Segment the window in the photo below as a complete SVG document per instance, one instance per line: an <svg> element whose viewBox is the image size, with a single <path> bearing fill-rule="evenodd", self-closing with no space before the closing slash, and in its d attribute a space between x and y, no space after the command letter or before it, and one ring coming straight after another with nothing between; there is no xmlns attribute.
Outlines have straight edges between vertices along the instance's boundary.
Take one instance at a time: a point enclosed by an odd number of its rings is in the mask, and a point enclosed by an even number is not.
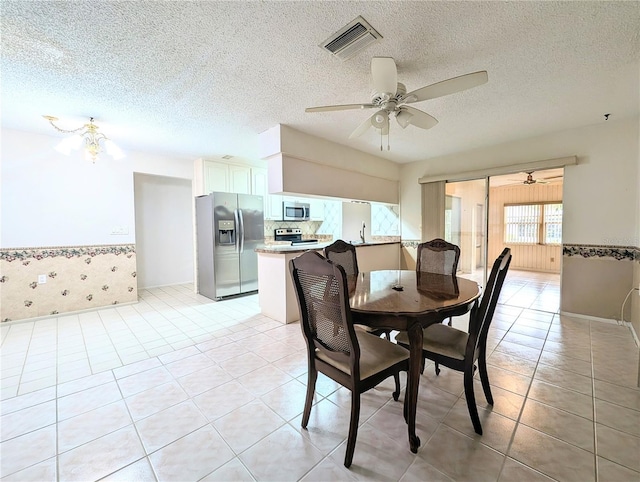
<svg viewBox="0 0 640 482"><path fill-rule="evenodd" d="M543 203L512 205L504 205L504 225L505 229L504 238L505 243L540 244L560 244L562 237L562 203Z"/></svg>
<svg viewBox="0 0 640 482"><path fill-rule="evenodd" d="M544 244L561 244L562 238L562 220L563 208L562 204L554 204L544 204Z"/></svg>

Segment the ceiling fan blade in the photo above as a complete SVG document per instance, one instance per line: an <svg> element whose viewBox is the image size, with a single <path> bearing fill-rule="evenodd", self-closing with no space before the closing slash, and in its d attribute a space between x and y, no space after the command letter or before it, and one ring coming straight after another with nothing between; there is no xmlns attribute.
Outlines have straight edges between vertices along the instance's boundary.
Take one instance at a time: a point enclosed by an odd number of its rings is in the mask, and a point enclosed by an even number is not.
<svg viewBox="0 0 640 482"><path fill-rule="evenodd" d="M394 97L397 91L397 68L394 59L390 57L373 57L371 63L371 71L373 82L373 86L376 93L387 93L390 97Z"/></svg>
<svg viewBox="0 0 640 482"><path fill-rule="evenodd" d="M423 129L429 129L438 124L438 120L432 116L422 111L409 106L403 106L399 108L400 112L396 115L396 119L401 127L404 128L410 124Z"/></svg>
<svg viewBox="0 0 640 482"><path fill-rule="evenodd" d="M408 103L419 102L451 94L478 86L488 82L488 75L486 71L481 71L473 73L466 74L423 87L406 94L401 101Z"/></svg>
<svg viewBox="0 0 640 482"><path fill-rule="evenodd" d="M349 137L350 139L355 138L360 136L366 132L368 128L372 126L372 118L376 115L374 114L374 115L369 117L363 122L351 133Z"/></svg>
<svg viewBox="0 0 640 482"><path fill-rule="evenodd" d="M319 112L338 111L343 110L364 109L378 107L372 104L347 104L343 105L322 106L306 108L304 112Z"/></svg>

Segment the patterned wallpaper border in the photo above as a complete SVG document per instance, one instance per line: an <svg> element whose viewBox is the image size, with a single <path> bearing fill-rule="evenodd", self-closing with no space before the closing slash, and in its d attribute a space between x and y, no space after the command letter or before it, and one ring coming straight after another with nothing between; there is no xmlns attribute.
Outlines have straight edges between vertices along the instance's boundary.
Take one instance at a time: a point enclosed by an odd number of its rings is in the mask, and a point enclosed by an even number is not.
<svg viewBox="0 0 640 482"><path fill-rule="evenodd" d="M609 246L573 244L572 245L564 244L563 247L563 256L580 256L584 258L590 258L594 257L603 258L613 258L617 260L628 260L632 261L636 260L640 261L640 248L627 246Z"/></svg>
<svg viewBox="0 0 640 482"><path fill-rule="evenodd" d="M401 246L407 248L417 248L418 244L422 243L421 242L420 240L407 240L403 239L402 241L401 239Z"/></svg>
<svg viewBox="0 0 640 482"><path fill-rule="evenodd" d="M600 257L598 258L610 257L619 260L627 260L640 262L640 248L631 246L607 246L597 245L575 244L565 244L562 251L564 256L580 256L585 258ZM403 239L401 243L402 247L411 248L416 248L421 241L419 240L405 240Z"/></svg>
<svg viewBox="0 0 640 482"><path fill-rule="evenodd" d="M111 245L77 246L47 247L19 248L6 248L0 249L0 260L10 262L18 260L22 261L31 258L39 260L46 258L64 257L69 258L85 256L92 256L108 254L120 255L135 254L135 244L124 244L120 245Z"/></svg>

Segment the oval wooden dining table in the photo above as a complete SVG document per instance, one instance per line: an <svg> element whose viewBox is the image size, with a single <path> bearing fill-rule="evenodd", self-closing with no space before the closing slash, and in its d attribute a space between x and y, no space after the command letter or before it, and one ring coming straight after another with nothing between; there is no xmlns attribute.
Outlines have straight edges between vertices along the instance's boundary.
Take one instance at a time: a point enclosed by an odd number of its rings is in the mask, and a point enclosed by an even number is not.
<svg viewBox="0 0 640 482"><path fill-rule="evenodd" d="M467 312L473 307L480 295L480 288L476 282L455 276L430 273L419 273L413 270L381 270L362 273L347 278L353 322L371 327L402 331L407 331L410 345L410 357L406 396L407 400L405 417L407 422L411 452L416 453L420 444L420 440L415 431L415 423L418 391L422 358L423 329L433 324L438 323L451 316L458 316Z"/></svg>

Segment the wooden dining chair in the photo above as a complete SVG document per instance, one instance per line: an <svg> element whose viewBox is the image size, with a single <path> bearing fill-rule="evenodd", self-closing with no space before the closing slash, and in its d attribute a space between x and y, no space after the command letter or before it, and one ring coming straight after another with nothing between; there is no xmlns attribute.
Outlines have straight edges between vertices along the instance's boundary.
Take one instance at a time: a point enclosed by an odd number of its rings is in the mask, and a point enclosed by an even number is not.
<svg viewBox="0 0 640 482"><path fill-rule="evenodd" d="M342 266L347 276L360 274L359 273L356 251L355 246L340 239L339 239L324 248L324 256L328 259ZM385 335L388 340L390 340L390 331L383 329L374 329L365 325L357 325L362 329L377 336Z"/></svg>
<svg viewBox="0 0 640 482"><path fill-rule="evenodd" d="M361 330L355 330L352 321L346 277L344 268L313 251L309 251L298 257L290 260L289 267L294 283L299 308L302 331L306 342L308 354L308 377L306 398L301 426L306 429L309 420L318 371L352 391L351 414L344 465L348 468L352 462L357 434L360 408L360 395L393 375L396 381L393 397L397 401L400 393L399 371L408 371L409 351L400 346Z"/></svg>
<svg viewBox="0 0 640 482"><path fill-rule="evenodd" d="M342 266L347 275L357 275L359 272L357 260L356 250L355 246L340 239L339 239L324 248L324 256L328 259Z"/></svg>
<svg viewBox="0 0 640 482"><path fill-rule="evenodd" d="M439 238L419 244L417 250L417 263L416 268L417 272L427 272L455 276L460 256L460 248L456 245ZM449 317L448 325L452 326L452 318Z"/></svg>
<svg viewBox="0 0 640 482"><path fill-rule="evenodd" d="M417 250L417 263L416 270L419 272L428 272L449 275L455 275L460 256L460 248L454 244L448 242L439 238L419 244Z"/></svg>
<svg viewBox="0 0 640 482"><path fill-rule="evenodd" d="M476 405L473 384L474 372L477 364L484 393L488 403L493 406L493 399L490 388L486 365L486 345L488 332L499 297L512 258L510 248L505 248L494 263L479 306L474 306L470 316L468 333L443 324L434 324L423 330L423 357L434 361L436 374L440 373L439 364L464 373L464 389L468 408L475 432L482 435L482 429ZM408 335L402 331L396 338L396 342L404 346L409 346Z"/></svg>

